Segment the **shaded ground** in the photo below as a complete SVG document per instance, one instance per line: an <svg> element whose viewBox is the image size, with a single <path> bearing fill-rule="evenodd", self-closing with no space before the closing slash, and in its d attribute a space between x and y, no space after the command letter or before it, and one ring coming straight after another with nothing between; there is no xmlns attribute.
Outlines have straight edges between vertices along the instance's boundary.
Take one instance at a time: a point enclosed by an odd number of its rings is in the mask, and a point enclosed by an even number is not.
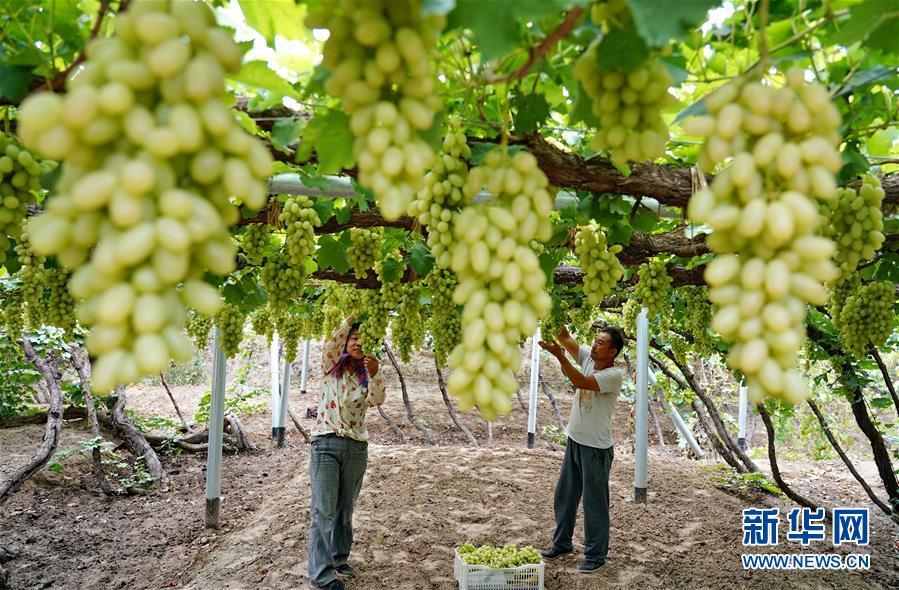
<svg viewBox="0 0 899 590"><path fill-rule="evenodd" d="M144 497L108 499L95 492L86 460L77 454L64 460L61 473L41 471L4 505L0 514L0 544L21 549L21 556L7 564L13 588L142 588L229 589L305 588L309 492L306 445L291 426L286 449L272 449L267 439L271 424L269 414L261 412L245 419L250 435L262 447L256 454L224 457L222 531L203 530L204 455L183 455L164 459L170 478L168 491ZM493 426L494 443L486 445L484 423L469 412L464 419L479 439L479 447L469 447L464 436L453 428L436 385L432 358L422 355L403 369L417 415L426 421L440 444L429 446L407 421L392 367L384 370L393 381L386 409L399 423L411 441L403 446L376 412L369 414L371 437L370 462L355 518L356 541L351 559L362 572L348 587L354 590L453 589L452 549L463 537L491 543L546 544L553 526L550 502L562 455L541 438L536 449L525 449L526 414L519 408ZM741 567L741 508L766 505L788 510L791 505L773 497L747 501L717 489L712 482L714 462L683 459L675 446L650 448L649 504L633 504L633 458L629 443L629 406L621 402L616 416L616 455L612 473L612 548L608 565L588 578L574 572L580 556L569 556L547 566L547 590L602 588L899 588L898 529L873 511L873 545L855 551L871 554L871 572L818 572L744 573ZM782 464L785 475L801 492L832 505L870 506L850 476L833 462ZM0 476L25 461L41 441L42 426L0 430ZM162 389L143 386L130 390L129 407L148 413L175 415ZM192 415L204 386L174 388L184 414ZM72 422L65 427L59 449L75 447L90 435ZM830 553L835 549L827 542L803 549L782 539L778 552ZM556 422L545 396L538 407L540 425ZM299 396L296 381L291 404L303 416L312 396ZM563 389L557 371L548 366L544 374L556 391ZM252 376L263 386L269 382L264 363ZM314 369L307 389L317 391L318 377ZM579 522L574 542L582 548L582 529ZM561 413L567 418L568 402L560 398Z"/></svg>

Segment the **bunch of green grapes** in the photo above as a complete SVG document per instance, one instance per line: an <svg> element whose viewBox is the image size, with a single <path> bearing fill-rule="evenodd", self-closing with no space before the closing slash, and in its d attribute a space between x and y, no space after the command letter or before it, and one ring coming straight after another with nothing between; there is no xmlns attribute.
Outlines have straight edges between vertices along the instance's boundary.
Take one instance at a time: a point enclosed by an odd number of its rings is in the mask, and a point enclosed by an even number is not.
<svg viewBox="0 0 899 590"><path fill-rule="evenodd" d="M26 147L65 164L55 192L42 213L29 222L32 245L40 255L56 254L61 265L74 271L68 287L80 304L79 319L92 331L86 345L94 358L92 384L99 393L163 370L170 360L183 361L191 357L194 349L183 330L187 306L205 315L215 314L221 303L217 291L200 279L207 270L223 276L235 268L236 248L227 228L240 218L235 202L257 209L265 204L274 163L266 146L241 128L226 105L225 75L239 70L242 56L230 33L216 25L213 13L206 3L132 0L126 12L117 15L113 37L93 39L86 48L86 60L67 81L65 94L45 92L30 96L21 106L18 131Z"/></svg>
<svg viewBox="0 0 899 590"><path fill-rule="evenodd" d="M60 268L44 269L42 277L46 293L46 298L43 306L44 318L43 323L60 328L70 335L74 332L76 325L75 302L68 290L67 283L70 273Z"/></svg>
<svg viewBox="0 0 899 590"><path fill-rule="evenodd" d="M324 337L330 337L341 323L352 310L346 309L345 305L344 296L346 292L345 288L336 284L327 284L324 289L324 293L322 297L322 311L323 315L322 330Z"/></svg>
<svg viewBox="0 0 899 590"><path fill-rule="evenodd" d="M640 304L648 309L648 317L651 319L660 313L664 313L668 306L668 295L671 283L671 277L667 274L665 260L655 258L641 265L638 270L638 281L634 290L635 295Z"/></svg>
<svg viewBox="0 0 899 590"><path fill-rule="evenodd" d="M463 562L469 565L480 565L495 568L512 568L530 564L540 564L542 559L538 551L531 546L520 548L514 544L507 544L501 548L487 545L476 547L471 543L466 543L457 547L457 551Z"/></svg>
<svg viewBox="0 0 899 590"><path fill-rule="evenodd" d="M596 314L596 307L584 302L579 306L569 311L569 319L571 326L578 337L583 341L592 342L595 338L598 330L595 326Z"/></svg>
<svg viewBox="0 0 899 590"><path fill-rule="evenodd" d="M395 309L399 304L402 297L403 289L401 281L402 275L402 271L392 277L388 277L387 268L392 265L395 270L401 266L401 256L397 253L390 253L374 264L376 274L381 284L380 290L382 301L382 306L389 310Z"/></svg>
<svg viewBox="0 0 899 590"><path fill-rule="evenodd" d="M663 156L669 133L668 128L661 116L662 111L677 101L667 92L673 81L662 61L651 58L633 68L613 67L602 71L597 58L599 40L591 44L575 64L574 75L592 101L591 110L599 120L601 127L590 141L590 146L597 150L608 150L612 157L621 161L641 161ZM608 29L623 27L631 18L623 2L595 4L590 14L594 21Z"/></svg>
<svg viewBox="0 0 899 590"><path fill-rule="evenodd" d="M679 290L684 306L684 327L693 340L694 347L699 354L707 355L712 353L715 348L710 328L713 314L713 309L708 299L708 291L705 287L695 286L686 286Z"/></svg>
<svg viewBox="0 0 899 590"><path fill-rule="evenodd" d="M427 242L438 266L445 269L450 267L450 249L453 239L453 224L461 208L470 202L463 189L468 176L468 162L471 157L471 152L461 128L461 121L456 115L449 119L449 129L443 141L443 151L424 178L424 187L419 191L409 207L409 214L415 217L428 228Z"/></svg>
<svg viewBox="0 0 899 590"><path fill-rule="evenodd" d="M410 362L412 350L420 349L424 341L425 329L425 323L422 317L422 307L420 299L420 289L417 285L410 283L401 284L399 302L396 308L397 314L392 317L390 324L390 331L398 353L403 362Z"/></svg>
<svg viewBox="0 0 899 590"><path fill-rule="evenodd" d="M854 294L848 297L839 315L839 329L841 340L848 351L860 359L865 358L869 346L876 348L883 346L894 330L895 322L895 313L893 308L895 303L895 285L889 281L878 281L863 286Z"/></svg>
<svg viewBox="0 0 899 590"><path fill-rule="evenodd" d="M326 333L323 329L325 321L325 314L323 300L317 301L308 301L306 309L306 314L304 318L302 335L304 339L311 340L317 340L322 338Z"/></svg>
<svg viewBox="0 0 899 590"><path fill-rule="evenodd" d="M453 300L453 294L457 284L456 275L450 269L433 268L426 278L425 283L431 294L431 312L427 322L427 329L434 341L433 345L435 358L440 366L445 366L450 352L460 343L461 325L461 318L456 304Z"/></svg>
<svg viewBox="0 0 899 590"><path fill-rule="evenodd" d="M272 256L268 258L261 271L262 284L269 296L269 304L275 313L283 310L290 301L299 298L303 292L305 281L305 266L298 267L293 264L291 256L286 250L282 249Z"/></svg>
<svg viewBox="0 0 899 590"><path fill-rule="evenodd" d="M380 255L382 236L382 228L351 228L350 232L351 244L346 251L346 257L357 279L366 278L369 270L373 268Z"/></svg>
<svg viewBox="0 0 899 590"><path fill-rule="evenodd" d="M187 314L187 320L184 325L184 329L187 333L188 337L192 340L196 347L201 349L206 348L206 342L209 338L209 332L212 328L212 318L201 313L191 312Z"/></svg>
<svg viewBox="0 0 899 590"><path fill-rule="evenodd" d="M751 81L726 84L705 99L709 115L691 119L684 127L689 134L706 138L697 161L706 172L732 158L731 164L717 175L709 188L695 192L688 207L691 220L708 225L713 231L706 242L718 256L704 271L710 300L719 307L711 326L732 345L728 365L743 372L754 404L769 396L793 403L808 396L807 384L797 369L797 356L805 337L806 304L823 305L829 296L824 285L840 274L832 261L834 242L818 235L819 219L815 198L831 201L837 192L834 175L843 165L839 150L841 118L825 87L815 82L806 83L802 69L792 69L785 74L786 84L779 88Z"/></svg>
<svg viewBox="0 0 899 590"><path fill-rule="evenodd" d="M604 297L608 294L624 274L624 269L615 255L623 248L619 245L607 246L606 237L595 221L588 225L579 227L575 239L575 252L579 259L584 276L583 288L589 304L594 305L599 305Z"/></svg>
<svg viewBox="0 0 899 590"><path fill-rule="evenodd" d="M688 360L689 349L686 340L676 333L668 331L666 333L668 337L668 342L670 346L672 354L677 358L679 362L684 363Z"/></svg>
<svg viewBox="0 0 899 590"><path fill-rule="evenodd" d="M842 273L850 273L857 269L860 262L873 258L885 241L883 217L881 206L885 194L878 177L866 176L858 191L850 188L839 189L834 203L824 206L826 218L823 234L833 240L837 246L834 258Z"/></svg>
<svg viewBox="0 0 899 590"><path fill-rule="evenodd" d="M412 195L420 189L425 173L433 163L434 153L421 134L430 129L441 105L429 67L429 57L436 44L443 17L422 15L421 4L418 0L342 0L322 4L322 12L310 18L310 25L329 29L330 35L323 48L323 65L332 72L325 84L326 93L341 99L343 111L351 115L350 127L355 136L354 151L358 166L360 183L374 191L385 219L396 219L406 212Z"/></svg>
<svg viewBox="0 0 899 590"><path fill-rule="evenodd" d="M640 303L635 298L630 298L623 304L621 311L621 329L628 335L635 337L636 335L636 327L637 319L642 307Z"/></svg>
<svg viewBox="0 0 899 590"><path fill-rule="evenodd" d="M14 249L18 260L21 266L16 275L21 284L21 293L25 311L24 315L27 326L31 329L36 329L43 325L44 320L43 313L43 298L44 284L43 275L45 271L44 266L46 258L35 253L30 245L28 232L23 232L20 236L19 240Z"/></svg>
<svg viewBox="0 0 899 590"><path fill-rule="evenodd" d="M285 347L285 360L292 363L295 359L297 355L299 347L299 342L303 339L304 321L304 317L298 313L288 310L281 314L276 321L276 326L279 336Z"/></svg>
<svg viewBox="0 0 899 590"><path fill-rule="evenodd" d="M36 203L36 193L41 190L39 178L56 167L56 162L49 160L41 160L23 147L15 136L0 133L0 264L4 263L10 243L7 235L18 240L20 236L28 205Z"/></svg>
<svg viewBox="0 0 899 590"><path fill-rule="evenodd" d="M268 224L260 223L254 223L246 226L240 237L239 245L241 251L249 262L257 264L263 260L265 252L270 240L271 234Z"/></svg>
<svg viewBox="0 0 899 590"><path fill-rule="evenodd" d="M355 315L362 318L360 329L362 350L367 355L373 354L381 346L386 335L390 310L384 304L384 299L380 291L369 289L356 291L360 296L361 301L358 306L359 313ZM348 304L353 311L358 308L351 300Z"/></svg>
<svg viewBox="0 0 899 590"><path fill-rule="evenodd" d="M460 280L454 294L454 302L464 305L462 317L462 341L449 356L449 365L453 370L448 381L449 391L459 399L459 406L463 411L477 406L485 420L490 421L511 410L511 394L519 388L514 374L520 366L521 358L518 342L534 334L539 319L545 317L551 305L551 297L545 292L546 277L540 266L537 256L529 246L532 240L548 241L553 231L549 218L553 205L546 177L537 165L536 158L525 150L511 155L503 145L487 154L482 165L471 170L464 190L471 197L485 187L496 197L493 201L469 206L462 210L453 228L455 239L452 247L451 266Z"/></svg>
<svg viewBox="0 0 899 590"><path fill-rule="evenodd" d="M8 297L3 300L3 318L7 339L12 342L17 341L22 335L24 328L24 305L21 297Z"/></svg>
<svg viewBox="0 0 899 590"><path fill-rule="evenodd" d="M221 346L226 358L231 358L239 352L239 348L244 335L244 326L246 319L245 314L235 305L228 303L223 303L214 317L214 323L219 328L221 336Z"/></svg>
<svg viewBox="0 0 899 590"><path fill-rule="evenodd" d="M541 331L540 338L545 341L550 342L558 339L562 327L567 323L568 319L569 303L563 299L553 299L549 313L542 320L540 324Z"/></svg>
<svg viewBox="0 0 899 590"><path fill-rule="evenodd" d="M861 287L861 280L858 274L854 272L841 275L841 277L829 284L830 294L828 304L829 312L833 323L837 330L841 329L840 317L843 308L848 298L856 294Z"/></svg>
<svg viewBox="0 0 899 590"><path fill-rule="evenodd" d="M315 249L315 239L314 228L319 226L321 222L311 200L306 196L299 196L288 199L282 209L279 219L284 225L286 230L286 240L284 246L288 252L294 265L304 269L308 257Z"/></svg>
<svg viewBox="0 0 899 590"><path fill-rule="evenodd" d="M250 314L249 319L253 332L266 338L267 343L271 343L275 330L275 319L272 308L267 304L260 307Z"/></svg>

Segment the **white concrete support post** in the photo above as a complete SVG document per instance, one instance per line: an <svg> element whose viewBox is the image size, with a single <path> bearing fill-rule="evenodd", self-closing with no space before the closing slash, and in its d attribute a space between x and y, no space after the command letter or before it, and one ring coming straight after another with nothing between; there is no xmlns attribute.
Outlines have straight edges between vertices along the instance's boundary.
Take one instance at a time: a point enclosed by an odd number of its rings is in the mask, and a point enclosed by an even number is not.
<svg viewBox="0 0 899 590"><path fill-rule="evenodd" d="M303 355L301 377L300 394L304 396L307 392L307 379L309 363L310 345L310 340L304 341Z"/></svg>
<svg viewBox="0 0 899 590"><path fill-rule="evenodd" d="M643 306L637 318L637 356L636 379L636 421L635 444L635 467L634 490L636 503L646 503L647 497L647 463L648 441L648 309Z"/></svg>
<svg viewBox="0 0 899 590"><path fill-rule="evenodd" d="M271 411L272 433L272 439L276 439L276 431L278 412L278 405L280 397L280 380L279 369L280 365L279 340L277 332L272 335L270 350L271 394Z"/></svg>
<svg viewBox="0 0 899 590"><path fill-rule="evenodd" d="M540 333L539 326L532 337L532 348L530 370L528 417L528 431L527 444L528 448L533 448L535 443L536 434L537 410L537 391L539 375L540 346L539 348Z"/></svg>
<svg viewBox="0 0 899 590"><path fill-rule="evenodd" d="M223 432L224 415L225 375L225 358L221 343L221 332L217 326L214 333L212 385L208 424L208 445L205 498L205 527L218 529L220 525L219 519L220 507Z"/></svg>
<svg viewBox="0 0 899 590"><path fill-rule="evenodd" d="M277 418L277 425L275 431L275 439L277 447L284 447L285 427L288 407L288 403L291 379L291 370L292 364L285 358L282 362L282 370L280 390Z"/></svg>
<svg viewBox="0 0 899 590"><path fill-rule="evenodd" d="M741 383L739 391L739 399L738 422L739 427L738 438L738 447L745 452L747 449L746 434L746 427L748 403L748 389L746 385Z"/></svg>

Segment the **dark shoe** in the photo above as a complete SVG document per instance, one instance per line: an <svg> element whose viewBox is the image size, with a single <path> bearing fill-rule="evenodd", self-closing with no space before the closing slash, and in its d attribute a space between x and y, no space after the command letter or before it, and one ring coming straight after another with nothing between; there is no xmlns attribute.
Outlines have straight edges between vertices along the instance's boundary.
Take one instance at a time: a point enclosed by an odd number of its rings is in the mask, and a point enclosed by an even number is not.
<svg viewBox="0 0 899 590"><path fill-rule="evenodd" d="M323 586L319 586L314 584L310 582L309 587L316 590L345 590L345 585L343 581L336 579Z"/></svg>
<svg viewBox="0 0 899 590"><path fill-rule="evenodd" d="M589 574L597 572L605 563L605 561L583 560L577 569L578 572L584 574Z"/></svg>
<svg viewBox="0 0 899 590"><path fill-rule="evenodd" d="M554 546L551 546L546 549L540 550L540 554L544 559L549 560L553 560L565 555L573 553L573 548L565 550L559 549Z"/></svg>
<svg viewBox="0 0 899 590"><path fill-rule="evenodd" d="M346 563L335 566L335 574L340 577L345 578L351 578L356 576L356 571L353 567Z"/></svg>

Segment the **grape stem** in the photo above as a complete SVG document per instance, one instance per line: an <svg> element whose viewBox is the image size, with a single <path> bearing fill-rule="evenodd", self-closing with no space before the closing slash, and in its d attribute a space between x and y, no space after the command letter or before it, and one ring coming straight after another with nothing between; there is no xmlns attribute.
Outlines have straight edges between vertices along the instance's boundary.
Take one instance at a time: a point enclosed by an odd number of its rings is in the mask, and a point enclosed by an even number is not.
<svg viewBox="0 0 899 590"><path fill-rule="evenodd" d="M503 76L486 76L484 82L489 84L506 83L522 78L528 73L535 63L542 59L552 46L566 36L574 27L580 18L584 13L584 9L580 6L575 6L568 14L563 22L535 48L529 49L529 56L527 61L513 73Z"/></svg>

